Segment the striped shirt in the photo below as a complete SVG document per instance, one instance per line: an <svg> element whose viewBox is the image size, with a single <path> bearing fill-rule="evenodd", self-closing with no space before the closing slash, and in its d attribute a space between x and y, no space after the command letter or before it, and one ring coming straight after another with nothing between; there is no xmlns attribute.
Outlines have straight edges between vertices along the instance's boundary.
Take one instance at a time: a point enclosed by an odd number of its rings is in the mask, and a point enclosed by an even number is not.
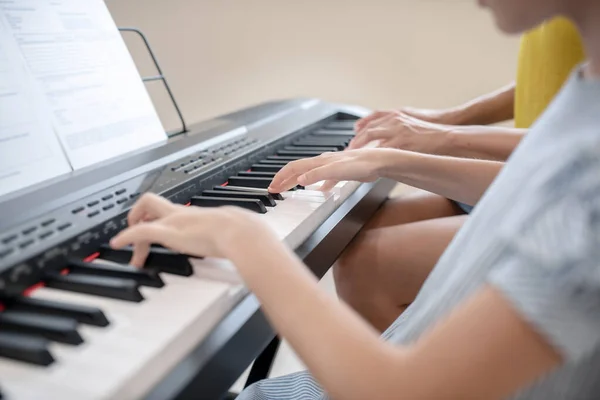
<svg viewBox="0 0 600 400"><path fill-rule="evenodd" d="M543 400L554 399L600 399L600 81L584 80L577 71L511 157L507 164L478 204L471 217L451 243L428 278L414 302L384 334L385 339L401 345L411 344L459 304L488 283L497 288L531 325L561 353L565 361L562 366L514 395L513 399ZM326 395L307 371L261 382L250 387L240 395L239 400L327 399Z"/></svg>

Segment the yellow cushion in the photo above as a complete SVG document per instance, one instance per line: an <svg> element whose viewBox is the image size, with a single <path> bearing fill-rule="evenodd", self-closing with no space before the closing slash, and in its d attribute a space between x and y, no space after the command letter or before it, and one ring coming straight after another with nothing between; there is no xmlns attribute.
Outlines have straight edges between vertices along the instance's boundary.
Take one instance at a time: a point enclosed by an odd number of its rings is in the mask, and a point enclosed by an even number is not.
<svg viewBox="0 0 600 400"><path fill-rule="evenodd" d="M539 27L525 34L522 39L519 58L515 99L515 126L519 128L529 128L534 121L541 115L561 88L575 66L582 62L585 58L583 45L576 27L569 20L558 18L545 23Z"/></svg>

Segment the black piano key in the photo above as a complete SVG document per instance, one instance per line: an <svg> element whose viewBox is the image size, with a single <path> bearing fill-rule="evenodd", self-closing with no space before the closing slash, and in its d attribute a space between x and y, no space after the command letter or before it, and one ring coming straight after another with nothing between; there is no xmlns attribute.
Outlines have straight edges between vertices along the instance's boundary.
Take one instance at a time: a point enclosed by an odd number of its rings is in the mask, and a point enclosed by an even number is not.
<svg viewBox="0 0 600 400"><path fill-rule="evenodd" d="M108 326L109 322L104 313L98 308L81 305L59 302L22 296L20 297L1 299L9 310L32 312L45 315L49 315L72 318L80 323L94 326L103 327Z"/></svg>
<svg viewBox="0 0 600 400"><path fill-rule="evenodd" d="M283 167L283 165L271 164L267 164L262 163L258 164L254 164L250 167L252 171L263 172L276 172L280 171Z"/></svg>
<svg viewBox="0 0 600 400"><path fill-rule="evenodd" d="M71 273L83 275L89 275L101 277L108 277L133 280L144 286L160 288L164 286L164 283L156 270L148 269L141 269L127 265L113 265L98 263L90 263L72 259L68 261L67 266Z"/></svg>
<svg viewBox="0 0 600 400"><path fill-rule="evenodd" d="M236 176L228 177L228 183L233 186L238 186L259 188L266 189L270 186L272 180L271 178L251 177Z"/></svg>
<svg viewBox="0 0 600 400"><path fill-rule="evenodd" d="M207 190L202 192L202 196L207 197L220 197L235 198L252 199L261 201L265 206L272 207L276 206L276 201L270 194L266 193L249 192L233 191L226 191L228 192L217 190Z"/></svg>
<svg viewBox="0 0 600 400"><path fill-rule="evenodd" d="M193 268L189 260L189 256L171 251L171 250L156 246L152 246L145 263L144 268L154 269L161 272L182 276L191 276L193 273ZM105 260L123 264L129 264L133 254L132 248L130 246L120 249L113 249L108 245L101 245L100 252L100 258Z"/></svg>
<svg viewBox="0 0 600 400"><path fill-rule="evenodd" d="M47 366L53 363L54 359L48 348L49 344L48 340L40 337L4 332L0 332L0 357L3 357L36 365L43 366Z"/></svg>
<svg viewBox="0 0 600 400"><path fill-rule="evenodd" d="M242 176L229 177L229 184L233 187L244 187L260 189L268 189L273 178L252 177ZM298 185L298 186L291 188L290 191L294 191L298 189L304 189L304 187Z"/></svg>
<svg viewBox="0 0 600 400"><path fill-rule="evenodd" d="M254 199L235 198L231 197L224 197L228 194L223 194L223 197L196 196L192 197L191 202L192 206L205 207L237 206L259 213L263 214L267 212L265 205L260 200Z"/></svg>
<svg viewBox="0 0 600 400"><path fill-rule="evenodd" d="M321 155L323 152L318 151L304 150L306 151L298 150L279 150L278 149L277 154L283 156L300 156L313 157Z"/></svg>
<svg viewBox="0 0 600 400"><path fill-rule="evenodd" d="M305 145L323 147L333 147L342 145L346 145L350 142L351 138L340 137L334 136L322 136L324 135L317 136L310 135L297 139L291 143L295 146L301 146Z"/></svg>
<svg viewBox="0 0 600 400"><path fill-rule="evenodd" d="M355 135L356 134L352 131L334 130L320 129L312 133L311 135L315 137L322 137L333 138L331 137L339 138L345 140L351 140Z"/></svg>
<svg viewBox="0 0 600 400"><path fill-rule="evenodd" d="M306 148L308 149L314 147L330 147L335 148L339 151L344 150L349 144L349 140L340 141L332 142L328 141L326 142L322 142L310 140L305 140L307 141L302 141L294 142L294 146L301 148Z"/></svg>
<svg viewBox="0 0 600 400"><path fill-rule="evenodd" d="M338 121L333 121L328 123L325 127L325 129L338 130L354 130L354 127L357 121L358 120L336 120Z"/></svg>
<svg viewBox="0 0 600 400"><path fill-rule="evenodd" d="M282 159L277 160L273 160L266 158L262 160L261 159L260 164L272 165L276 166L280 166L281 168L289 163L292 160L280 160Z"/></svg>
<svg viewBox="0 0 600 400"><path fill-rule="evenodd" d="M5 332L11 332L21 334L40 336L52 341L73 345L78 345L84 342L77 330L77 321L73 319L18 311L5 311L0 313L0 331Z"/></svg>
<svg viewBox="0 0 600 400"><path fill-rule="evenodd" d="M248 191L252 192L268 194L274 198L276 200L284 200L284 199L282 195L278 193L271 193L266 189L259 189L243 187L225 186L216 186L212 188L214 189L212 190L224 191Z"/></svg>
<svg viewBox="0 0 600 400"><path fill-rule="evenodd" d="M71 273L66 275L55 274L47 276L44 280L47 287L80 293L134 302L140 302L145 300L139 290L139 285L136 281L129 279L123 279L107 277L101 277L86 275L80 275Z"/></svg>
<svg viewBox="0 0 600 400"><path fill-rule="evenodd" d="M272 178L277 174L274 172L268 172L248 171L241 171L236 175L241 176L260 177Z"/></svg>
<svg viewBox="0 0 600 400"><path fill-rule="evenodd" d="M307 158L309 158L309 156L286 156L270 155L272 156L267 156L266 161L278 161L288 163L292 161L295 161Z"/></svg>
<svg viewBox="0 0 600 400"><path fill-rule="evenodd" d="M286 146L285 145L284 150L299 151L304 151L308 150L312 151L329 152L334 152L338 151L338 147L316 146Z"/></svg>

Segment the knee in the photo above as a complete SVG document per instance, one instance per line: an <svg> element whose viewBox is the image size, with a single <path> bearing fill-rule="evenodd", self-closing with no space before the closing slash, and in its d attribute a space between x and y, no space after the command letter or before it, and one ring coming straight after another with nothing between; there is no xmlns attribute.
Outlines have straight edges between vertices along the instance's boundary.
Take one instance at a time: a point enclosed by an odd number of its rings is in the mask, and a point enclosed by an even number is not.
<svg viewBox="0 0 600 400"><path fill-rule="evenodd" d="M337 291L339 296L344 300L352 302L352 298L361 297L364 302L365 296L365 292L370 292L379 285L376 282L378 275L373 267L377 262L376 258L377 256L373 250L374 243L370 233L368 231L359 234L338 259L333 268L333 273Z"/></svg>
<svg viewBox="0 0 600 400"><path fill-rule="evenodd" d="M360 267L363 262L365 247L365 242L367 242L366 234L360 233L354 240L344 251L336 261L334 265L334 276L337 282L338 280L347 281L353 281L355 276L363 273L362 268Z"/></svg>

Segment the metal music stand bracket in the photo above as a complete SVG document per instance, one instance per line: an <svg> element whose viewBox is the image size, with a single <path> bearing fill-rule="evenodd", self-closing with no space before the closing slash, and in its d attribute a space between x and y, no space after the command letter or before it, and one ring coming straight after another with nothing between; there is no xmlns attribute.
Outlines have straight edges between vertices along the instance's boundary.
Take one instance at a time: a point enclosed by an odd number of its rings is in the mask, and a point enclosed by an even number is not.
<svg viewBox="0 0 600 400"><path fill-rule="evenodd" d="M180 129L172 132L167 132L168 136L171 137L188 132L187 127L182 114L168 83L166 78L150 45L147 38L141 30L131 27L122 27L118 28L120 32L127 32L137 34L144 44L147 51L150 56L158 74L153 76L141 77L144 83L156 81L162 81L173 106L178 116L181 125Z"/></svg>

